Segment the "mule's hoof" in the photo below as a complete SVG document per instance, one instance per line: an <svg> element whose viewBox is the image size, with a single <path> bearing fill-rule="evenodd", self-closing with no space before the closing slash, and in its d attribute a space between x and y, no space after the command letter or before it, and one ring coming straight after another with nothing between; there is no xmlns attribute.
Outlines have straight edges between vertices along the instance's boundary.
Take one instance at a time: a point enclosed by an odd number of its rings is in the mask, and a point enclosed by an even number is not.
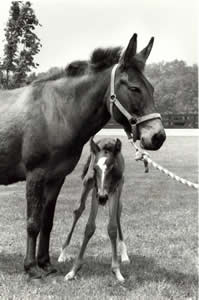
<svg viewBox="0 0 199 300"><path fill-rule="evenodd" d="M41 267L43 271L45 276L48 276L49 275L57 272L57 270L52 264L48 262L49 263L45 263L47 264L41 266Z"/></svg>
<svg viewBox="0 0 199 300"><path fill-rule="evenodd" d="M44 271L36 265L35 265L27 269L26 267L25 270L28 275L29 279L41 279L44 275Z"/></svg>
<svg viewBox="0 0 199 300"><path fill-rule="evenodd" d="M75 273L74 271L71 271L67 274L66 275L64 278L65 282L66 281L72 280L76 278Z"/></svg>

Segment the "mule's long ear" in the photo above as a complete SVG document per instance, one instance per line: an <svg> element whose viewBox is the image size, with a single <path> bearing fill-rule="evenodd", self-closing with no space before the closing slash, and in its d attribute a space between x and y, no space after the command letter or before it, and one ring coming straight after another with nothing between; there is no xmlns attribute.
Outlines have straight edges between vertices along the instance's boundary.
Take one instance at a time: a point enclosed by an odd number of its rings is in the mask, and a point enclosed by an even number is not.
<svg viewBox="0 0 199 300"><path fill-rule="evenodd" d="M100 150L100 148L94 141L92 137L90 140L90 146L91 152L94 152L92 153L97 154Z"/></svg>
<svg viewBox="0 0 199 300"><path fill-rule="evenodd" d="M141 64L143 69L144 69L145 64L147 59L149 56L153 46L154 41L154 37L152 37L149 42L147 46L141 51L135 55L135 59Z"/></svg>
<svg viewBox="0 0 199 300"><path fill-rule="evenodd" d="M137 47L137 34L135 33L130 40L128 45L120 60L120 64L124 67L126 67L130 65L131 64L131 60L136 53Z"/></svg>
<svg viewBox="0 0 199 300"><path fill-rule="evenodd" d="M121 151L122 143L121 142L117 137L114 149L114 153L115 155L119 152Z"/></svg>

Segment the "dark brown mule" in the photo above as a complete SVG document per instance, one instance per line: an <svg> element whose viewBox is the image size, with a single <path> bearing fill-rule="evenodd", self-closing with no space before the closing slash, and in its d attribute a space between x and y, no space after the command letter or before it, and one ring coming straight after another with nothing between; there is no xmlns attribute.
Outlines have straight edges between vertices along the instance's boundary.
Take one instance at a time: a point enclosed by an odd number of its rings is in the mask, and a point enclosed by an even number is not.
<svg viewBox="0 0 199 300"><path fill-rule="evenodd" d="M160 148L165 139L165 133L161 120L156 117L151 118L151 114L155 113L153 94L153 88L143 74L144 66L152 48L153 38L141 52L136 54L137 35L135 33L123 54L120 58L121 48L98 49L93 52L90 60L83 66L79 63L69 65L66 75L49 77L35 82L29 86L10 91L0 91L0 184L7 185L16 182L26 180L27 216L27 247L24 265L25 269L31 276L38 277L55 271L50 262L49 249L50 234L53 224L54 211L57 198L66 176L74 169L80 158L84 144L110 120L110 80L114 64L118 63L114 78L114 91L119 101L128 112L138 118L149 115L150 119L138 123L137 130L137 138L141 140L142 148L156 150ZM111 110L116 121L122 124L127 133L131 131L131 126L128 120L115 104ZM37 237L40 232L37 256L36 258L36 249ZM81 65L79 73L78 65Z"/></svg>
<svg viewBox="0 0 199 300"><path fill-rule="evenodd" d="M71 230L64 244L58 262L64 262L67 258L66 246L68 246L70 242L74 228L84 209L89 192L93 189L92 194L92 200L89 218L85 229L84 238L79 254L73 265L72 269L65 277L66 280L70 280L74 278L83 263L83 257L87 244L94 233L96 228L95 220L96 218L99 204L104 205L108 202L109 206L109 216L108 233L111 241L112 249L112 270L116 277L120 282L124 282L124 278L121 274L119 264L117 252L117 232L119 238L121 249L121 262L130 263L128 256L126 246L123 239L123 235L120 220L122 209L121 195L124 181L124 158L121 152L121 141L118 139L103 138L96 143L91 139L91 153L84 169L83 176L83 185L79 207L74 212L74 218Z"/></svg>

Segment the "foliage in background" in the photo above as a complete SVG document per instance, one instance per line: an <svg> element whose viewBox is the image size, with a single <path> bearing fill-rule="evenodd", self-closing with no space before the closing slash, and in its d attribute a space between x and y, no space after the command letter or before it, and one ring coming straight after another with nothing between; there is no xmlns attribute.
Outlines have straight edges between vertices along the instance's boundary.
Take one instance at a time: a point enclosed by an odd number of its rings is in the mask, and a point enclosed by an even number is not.
<svg viewBox="0 0 199 300"><path fill-rule="evenodd" d="M34 56L39 53L41 46L40 40L34 32L36 27L40 25L38 20L33 10L29 1L25 2L21 1L12 1L9 13L9 18L5 30L5 34L6 42L4 48L4 55L0 62L0 74L1 86L4 88L15 88L25 84L28 73L30 72L32 68L37 68L38 64L34 60Z"/></svg>
<svg viewBox="0 0 199 300"><path fill-rule="evenodd" d="M198 66L195 64L191 66L186 65L185 61L179 60L175 60L170 62L165 62L155 63L148 65L146 69L146 73L151 82L155 88L155 94L154 94L156 105L158 109L161 113L197 113L198 109Z"/></svg>

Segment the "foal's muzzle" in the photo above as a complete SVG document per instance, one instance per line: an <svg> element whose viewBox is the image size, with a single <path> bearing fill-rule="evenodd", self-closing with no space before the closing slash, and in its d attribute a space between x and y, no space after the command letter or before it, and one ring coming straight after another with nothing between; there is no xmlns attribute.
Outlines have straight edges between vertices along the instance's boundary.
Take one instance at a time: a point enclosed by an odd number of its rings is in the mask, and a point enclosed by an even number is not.
<svg viewBox="0 0 199 300"><path fill-rule="evenodd" d="M98 193L97 195L98 201L100 205L105 205L108 199L108 194L101 195Z"/></svg>

